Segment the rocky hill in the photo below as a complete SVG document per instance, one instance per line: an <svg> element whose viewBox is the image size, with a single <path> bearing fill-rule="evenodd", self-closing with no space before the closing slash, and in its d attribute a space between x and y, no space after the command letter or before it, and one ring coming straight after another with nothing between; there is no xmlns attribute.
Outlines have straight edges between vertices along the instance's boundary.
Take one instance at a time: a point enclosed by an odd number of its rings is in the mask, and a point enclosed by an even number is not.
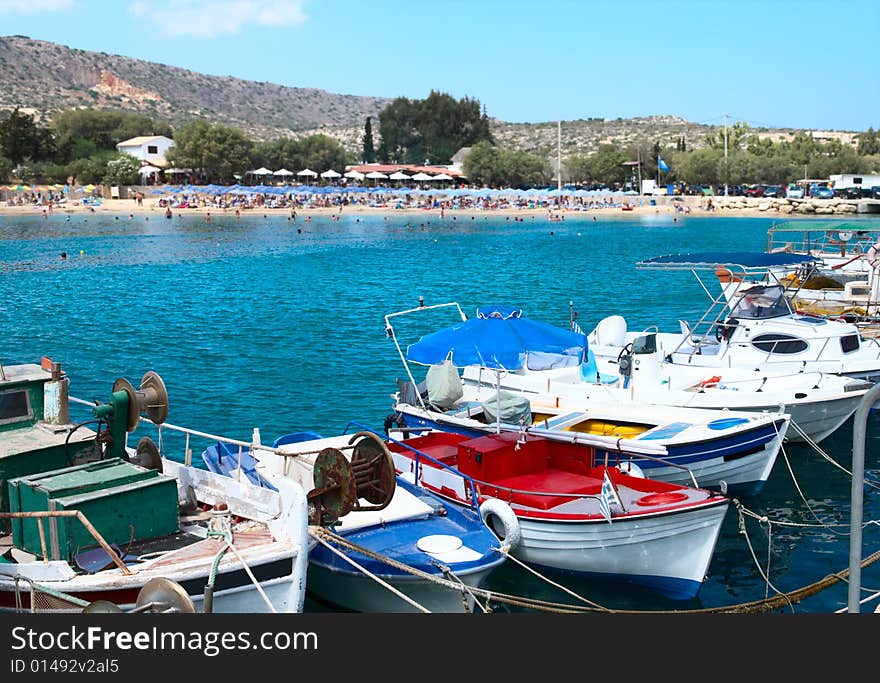
<svg viewBox="0 0 880 683"><path fill-rule="evenodd" d="M274 137L283 132L330 127L362 127L366 116L375 115L389 103L387 99L336 94L317 89L289 87L228 77L210 76L176 67L98 52L85 51L21 36L7 36L0 39L0 110L17 106L33 111L42 119L50 119L53 112L71 108L120 109L142 113L179 125L197 116L238 127L258 138Z"/></svg>
<svg viewBox="0 0 880 683"><path fill-rule="evenodd" d="M674 146L679 139L684 138L688 149L697 149L706 146L705 137L715 129L709 126L689 122L679 117L666 115L623 119L595 118L561 122L561 145L563 157L575 154L586 154L596 151L601 144L613 144L622 148L637 142L652 144L657 141L664 146ZM551 156L556 154L559 137L558 122L530 123L508 123L496 121L492 128L493 135L501 146L519 149Z"/></svg>
<svg viewBox="0 0 880 683"><path fill-rule="evenodd" d="M20 107L47 122L55 112L72 108L119 109L146 114L178 126L196 117L237 127L256 139L267 139L287 135L300 136L319 132L333 136L355 155L360 153L365 117L377 115L391 99L337 94L318 89L289 87L269 83L202 74L181 68L100 52L85 51L21 36L0 37L0 110ZM664 115L625 119L593 118L562 122L562 156L594 152L603 142L625 147L638 141L645 147L659 141L664 146L673 146L683 137L688 149L706 147L705 136L718 129L673 116ZM517 123L491 120L492 132L500 146L528 151L555 159L557 147L557 122ZM794 130L753 129L752 133L786 137ZM373 126L375 145L380 143L378 121Z"/></svg>

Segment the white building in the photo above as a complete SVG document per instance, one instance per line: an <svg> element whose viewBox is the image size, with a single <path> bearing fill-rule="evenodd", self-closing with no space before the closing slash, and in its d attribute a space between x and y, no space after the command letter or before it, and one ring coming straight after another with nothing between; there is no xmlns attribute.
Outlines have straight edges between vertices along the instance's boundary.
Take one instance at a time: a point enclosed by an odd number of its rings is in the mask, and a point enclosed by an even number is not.
<svg viewBox="0 0 880 683"><path fill-rule="evenodd" d="M875 187L880 186L880 175L868 174L838 174L830 175L830 179L833 183L833 189L857 188L866 190Z"/></svg>
<svg viewBox="0 0 880 683"><path fill-rule="evenodd" d="M166 151L175 145L173 140L165 136L139 136L121 142L116 145L117 152L131 155L141 160L145 164L164 169L168 163L165 158Z"/></svg>

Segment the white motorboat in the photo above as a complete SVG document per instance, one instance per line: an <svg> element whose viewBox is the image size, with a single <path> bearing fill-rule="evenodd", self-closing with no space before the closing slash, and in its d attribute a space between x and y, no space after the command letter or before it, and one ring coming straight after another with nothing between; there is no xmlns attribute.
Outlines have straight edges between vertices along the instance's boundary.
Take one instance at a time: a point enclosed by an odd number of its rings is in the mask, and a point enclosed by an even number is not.
<svg viewBox="0 0 880 683"><path fill-rule="evenodd" d="M494 349L509 331L489 328L506 318L493 318L491 313L468 320L458 304L453 302L385 315L387 334L394 340L401 358L425 365L442 364L446 359L462 369L461 379L464 384L524 393L569 411L588 411L593 405L632 402L642 405L647 416L652 405L791 414L791 426L785 440L822 440L842 425L856 411L860 397L872 386L869 382L817 372L782 373L729 367L721 377L715 370L691 365L668 364L658 351L655 333L645 335L625 353L621 353L627 345L625 328L604 326L600 343L622 349L614 358L595 358L584 334L570 333L572 338L560 337L567 331L522 317L520 310L506 319L528 321L527 336L511 333L511 350ZM393 317L452 307L462 322L450 328L426 336L408 347L405 356L391 322ZM414 386L418 384L407 366L408 377ZM542 346L541 339L552 339L552 344ZM480 319L487 321L486 329L479 326ZM498 307L509 313L511 307ZM532 339L532 327L538 331Z"/></svg>

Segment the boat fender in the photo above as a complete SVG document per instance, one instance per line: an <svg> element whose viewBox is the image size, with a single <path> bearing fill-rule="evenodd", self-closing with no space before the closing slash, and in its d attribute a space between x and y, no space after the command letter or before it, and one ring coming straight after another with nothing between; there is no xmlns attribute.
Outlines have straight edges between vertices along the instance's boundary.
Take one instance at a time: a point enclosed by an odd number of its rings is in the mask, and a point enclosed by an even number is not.
<svg viewBox="0 0 880 683"><path fill-rule="evenodd" d="M484 523L501 541L501 551L506 552L514 549L520 544L522 536L519 522L515 514L508 504L499 499L489 498L482 503L479 508L481 517ZM501 535L492 520L494 516L504 529Z"/></svg>
<svg viewBox="0 0 880 683"><path fill-rule="evenodd" d="M643 479L646 478L644 473L641 467L631 460L627 460L620 463L619 468L620 472L629 476Z"/></svg>
<svg viewBox="0 0 880 683"><path fill-rule="evenodd" d="M866 261L873 269L877 269L880 265L880 242L877 242L869 248L866 254Z"/></svg>

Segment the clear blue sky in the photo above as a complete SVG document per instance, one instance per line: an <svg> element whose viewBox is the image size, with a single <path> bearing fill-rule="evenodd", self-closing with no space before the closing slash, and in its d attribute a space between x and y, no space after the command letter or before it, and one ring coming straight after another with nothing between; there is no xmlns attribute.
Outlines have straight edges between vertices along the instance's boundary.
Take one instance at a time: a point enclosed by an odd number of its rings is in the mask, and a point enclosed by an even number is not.
<svg viewBox="0 0 880 683"><path fill-rule="evenodd" d="M671 113L695 122L720 125L724 115L757 126L863 130L880 127L880 79L877 75L876 42L880 27L880 2L840 0L617 0L81 0L0 0L0 35L21 34L78 48L124 55L208 73L358 95L423 98L432 90L479 99L490 115L511 122L539 122L594 117L629 117Z"/></svg>

